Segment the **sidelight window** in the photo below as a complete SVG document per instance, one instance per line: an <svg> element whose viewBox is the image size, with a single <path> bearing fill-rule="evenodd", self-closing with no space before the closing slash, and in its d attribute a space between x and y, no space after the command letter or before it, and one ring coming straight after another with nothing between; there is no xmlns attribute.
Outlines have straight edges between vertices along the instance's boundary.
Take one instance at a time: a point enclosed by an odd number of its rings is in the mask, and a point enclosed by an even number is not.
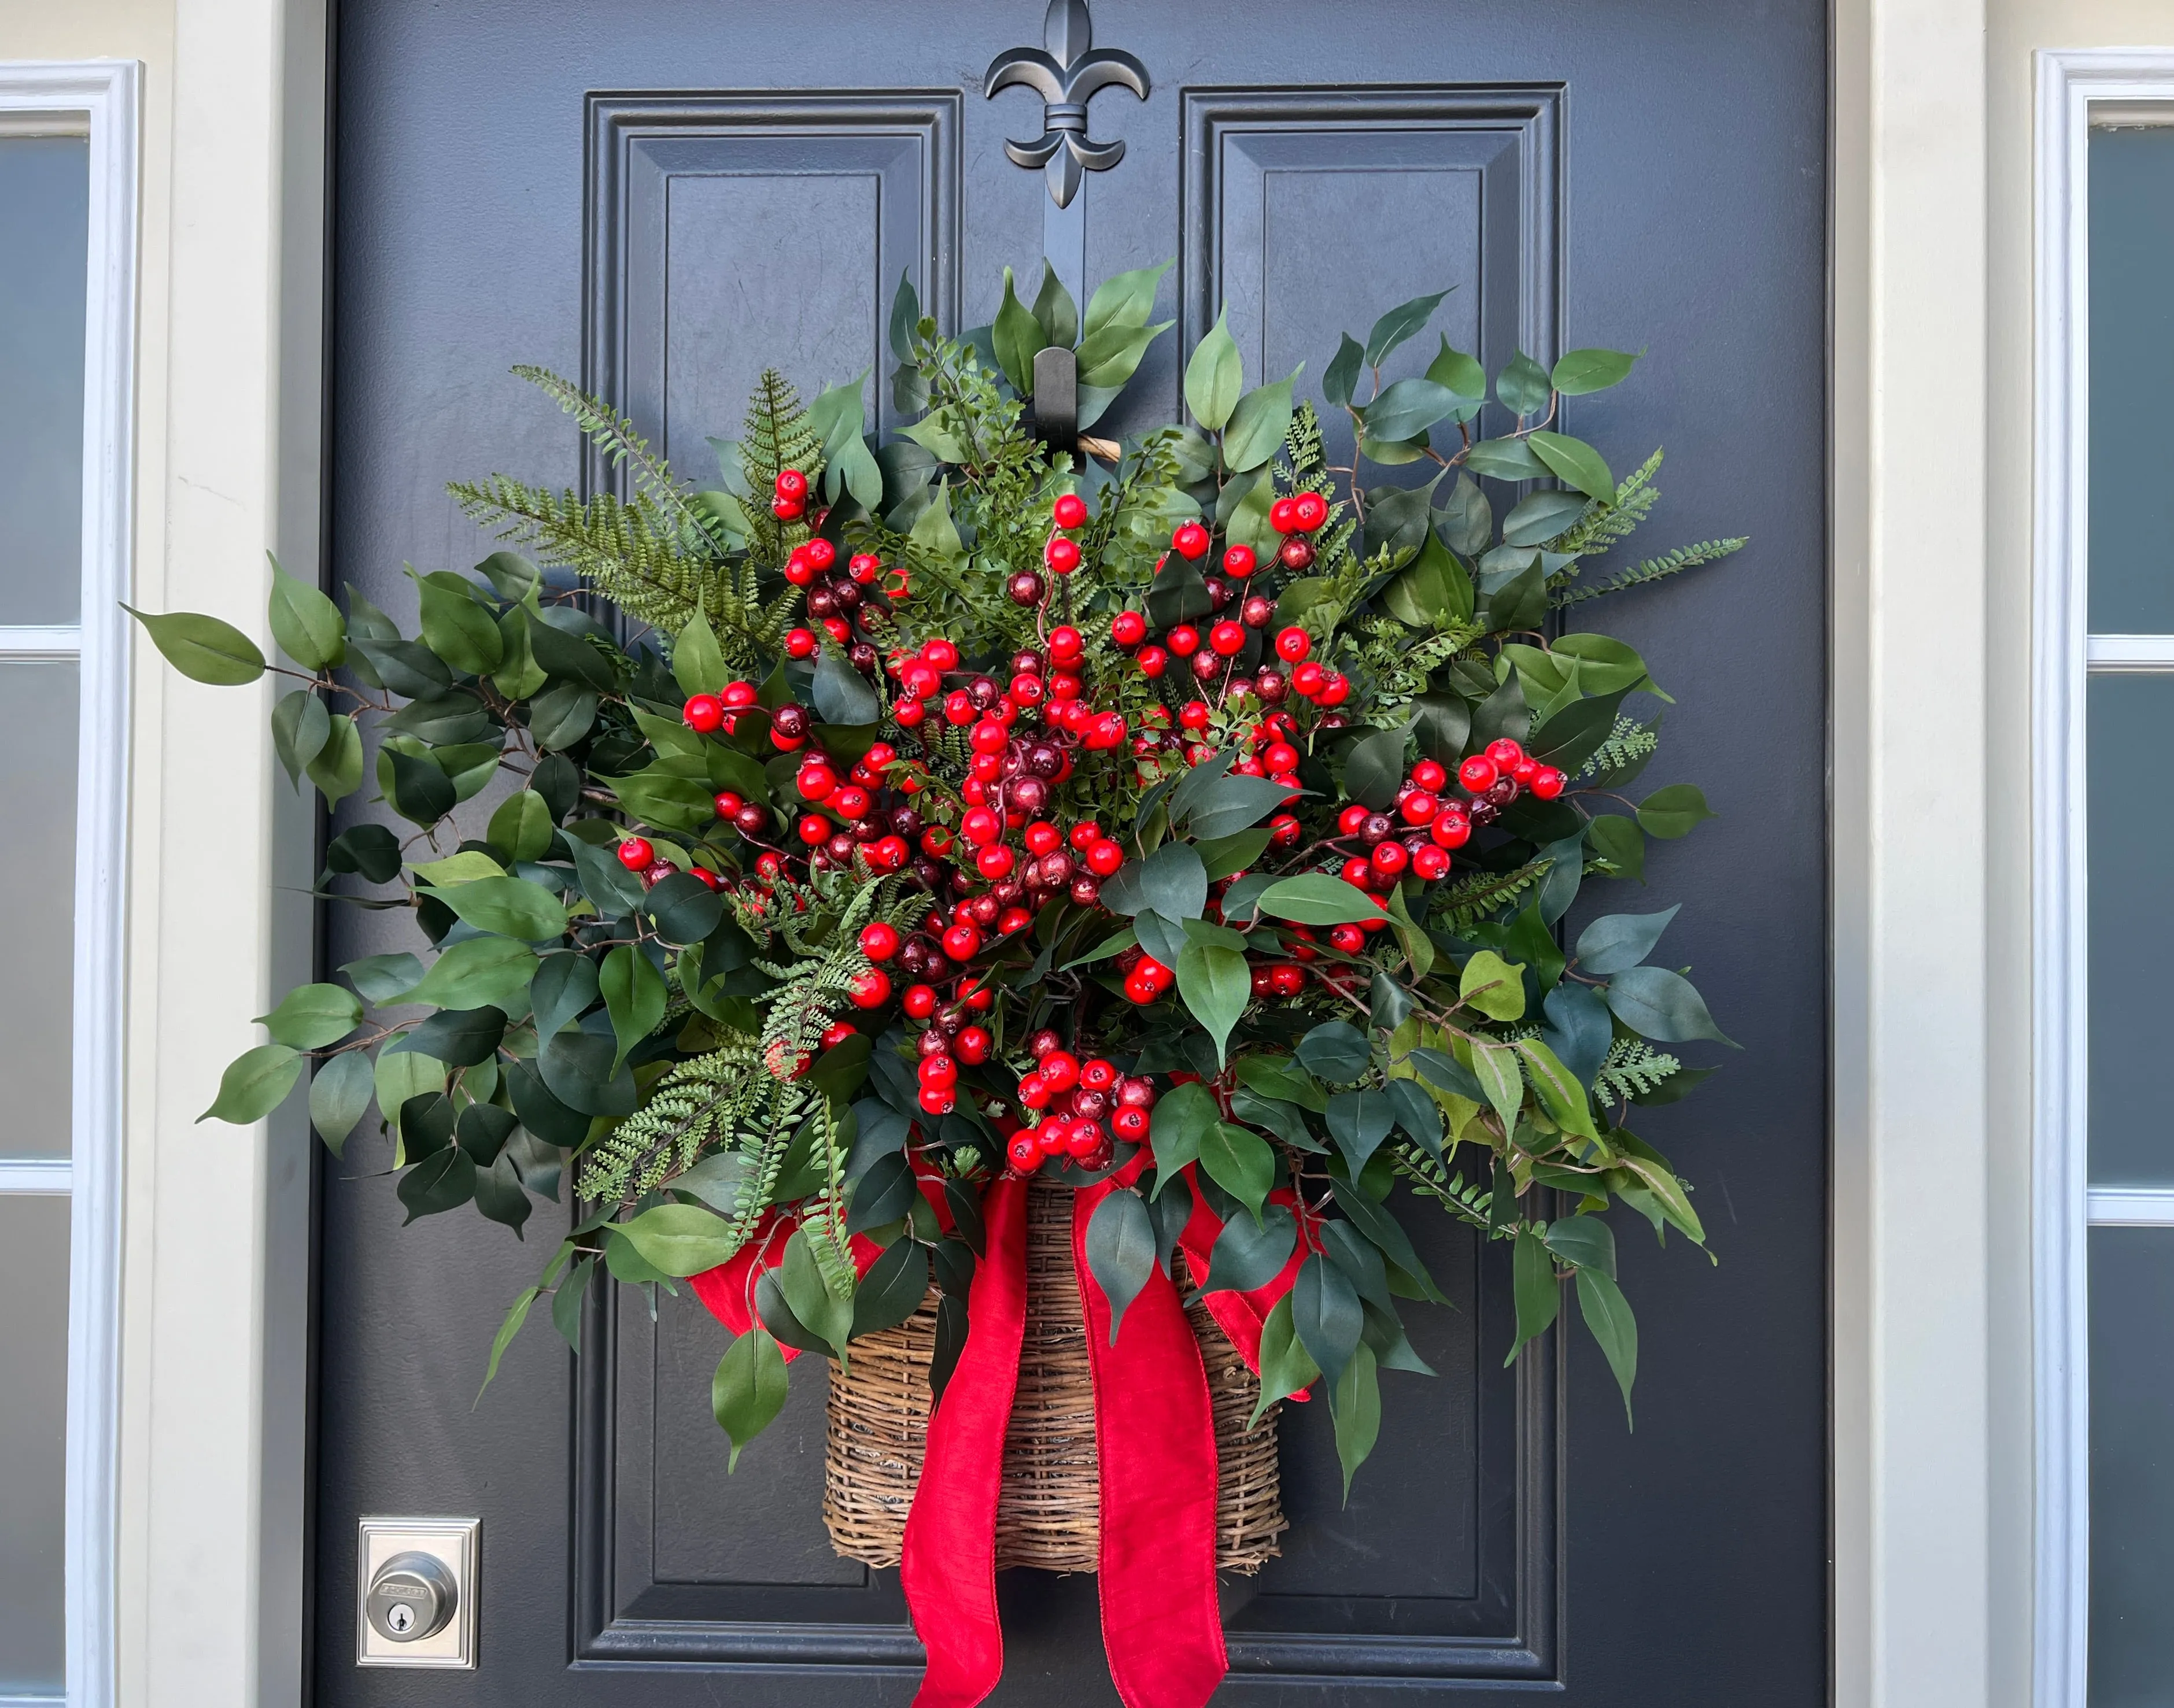
<svg viewBox="0 0 2174 1708"><path fill-rule="evenodd" d="M117 600L126 592L134 232L134 67L102 62L76 66L0 64L0 795L7 803L0 878L13 898L0 959L0 1706L62 1701L103 1708L111 1700L119 1132L120 889L124 663Z"/></svg>

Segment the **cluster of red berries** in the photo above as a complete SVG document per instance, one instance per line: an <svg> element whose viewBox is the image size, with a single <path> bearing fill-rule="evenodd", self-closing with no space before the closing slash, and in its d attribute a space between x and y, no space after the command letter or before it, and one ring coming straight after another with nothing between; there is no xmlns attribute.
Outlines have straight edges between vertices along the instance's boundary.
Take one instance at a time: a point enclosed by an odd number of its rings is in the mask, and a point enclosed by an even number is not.
<svg viewBox="0 0 2174 1708"><path fill-rule="evenodd" d="M1052 509L1053 528L1044 546L1044 563L1052 574L1064 577L1076 571L1083 560L1082 548L1069 534L1088 521L1088 505L1076 494L1066 493L1056 498ZM1026 608L1039 605L1046 595L1047 585L1040 573L1031 570L1014 571L1007 582L1007 593L1014 603Z"/></svg>
<svg viewBox="0 0 2174 1708"><path fill-rule="evenodd" d="M653 888L658 882L684 869L661 857L650 840L639 835L628 835L619 841L615 853L624 868L641 878L646 888ZM724 882L717 873L697 864L684 869L713 891L722 889Z"/></svg>
<svg viewBox="0 0 2174 1708"><path fill-rule="evenodd" d="M775 478L772 509L774 516L781 521L798 521L803 516L809 486L807 476L797 468L786 468L779 472Z"/></svg>
<svg viewBox="0 0 2174 1708"><path fill-rule="evenodd" d="M1054 1159L1067 1159L1090 1170L1107 1166L1117 1139L1139 1143L1147 1138L1157 1094L1151 1078L1122 1075L1113 1063L1099 1057L1083 1060L1064 1048L1055 1032L1045 1030L1033 1034L1027 1042L1036 1064L1019 1082L1018 1102L1034 1123L1011 1134L1007 1142L1007 1157L1015 1169L1028 1173Z"/></svg>
<svg viewBox="0 0 2174 1708"><path fill-rule="evenodd" d="M1344 807L1338 819L1338 840L1366 850L1345 858L1340 873L1347 882L1371 892L1387 893L1409 873L1430 883L1447 874L1451 851L1466 845L1476 827L1490 823L1526 788L1543 801L1560 796L1568 781L1561 770L1534 761L1517 741L1504 738L1462 762L1456 775L1457 783L1472 799L1447 795L1451 773L1432 758L1419 760L1397 792L1391 813L1377 813L1359 803Z"/></svg>

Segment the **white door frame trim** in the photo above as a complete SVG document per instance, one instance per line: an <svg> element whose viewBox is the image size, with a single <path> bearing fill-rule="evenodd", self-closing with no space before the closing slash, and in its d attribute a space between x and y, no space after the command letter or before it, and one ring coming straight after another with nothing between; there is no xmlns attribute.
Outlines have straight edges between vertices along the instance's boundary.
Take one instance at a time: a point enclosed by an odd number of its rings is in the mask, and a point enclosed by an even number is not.
<svg viewBox="0 0 2174 1708"><path fill-rule="evenodd" d="M11 657L73 656L79 661L80 709L73 996L72 1155L63 1177L46 1186L71 1196L65 1516L66 1679L69 1708L107 1708L115 1698L119 1442L119 1329L129 640L119 602L132 592L136 336L138 285L139 68L135 61L0 62L0 123L10 135L43 130L89 137L89 200L81 615L78 630L0 630L0 653ZM14 1169L17 1188L36 1189L33 1167Z"/></svg>
<svg viewBox="0 0 2174 1708"><path fill-rule="evenodd" d="M2034 822L2033 826L2033 1316L2036 1430L2035 1708L2085 1708L2088 1665L2089 1596L2088 1228L2095 1220L2131 1225L2165 1195L2090 1192L2088 1185L2088 874L2086 844L2085 684L2091 672L2174 669L2174 650L2159 638L2088 635L2088 138L2094 110L2120 105L2130 123L2174 112L2174 51L2161 49L2043 50L2036 56L2033 666Z"/></svg>

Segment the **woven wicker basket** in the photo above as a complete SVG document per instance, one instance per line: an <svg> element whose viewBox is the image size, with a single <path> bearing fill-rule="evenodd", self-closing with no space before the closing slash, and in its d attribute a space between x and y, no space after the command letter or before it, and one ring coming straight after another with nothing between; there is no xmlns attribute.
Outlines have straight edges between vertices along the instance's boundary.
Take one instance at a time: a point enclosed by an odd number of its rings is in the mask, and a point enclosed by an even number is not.
<svg viewBox="0 0 2174 1708"><path fill-rule="evenodd" d="M1072 1190L1038 1182L1029 1196L1028 1310L1018 1387L1007 1440L997 1524L996 1565L1065 1571L1095 1570L1099 1549L1099 1484L1090 1361L1072 1255ZM830 1368L824 1515L836 1552L877 1568L899 1565L906 1523L922 1462L929 1405L927 1376L935 1338L933 1303L902 1325L855 1341L849 1374ZM1250 1574L1279 1553L1278 1537L1287 1527L1280 1507L1275 1406L1250 1433L1244 1427L1258 1397L1258 1383L1203 1305L1187 1311L1207 1370L1219 1461L1217 1566Z"/></svg>

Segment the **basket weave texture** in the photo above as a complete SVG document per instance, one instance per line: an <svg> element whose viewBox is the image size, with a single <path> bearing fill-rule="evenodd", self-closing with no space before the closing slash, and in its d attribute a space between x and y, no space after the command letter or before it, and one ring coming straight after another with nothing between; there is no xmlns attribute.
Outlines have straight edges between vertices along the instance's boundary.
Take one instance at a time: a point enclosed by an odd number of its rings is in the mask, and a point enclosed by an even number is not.
<svg viewBox="0 0 2174 1708"><path fill-rule="evenodd" d="M996 1566L1094 1571L1099 1557L1099 1479L1090 1364L1072 1253L1073 1190L1038 1181L1029 1194L1027 1254L1027 1314L1019 1381L1006 1445L996 1532ZM924 1455L935 1322L933 1296L906 1323L854 1341L850 1372L830 1369L824 1517L837 1554L875 1567L896 1566ZM1218 1458L1217 1566L1250 1574L1279 1553L1278 1536L1288 1527L1280 1506L1275 1406L1250 1433L1244 1428L1258 1397L1258 1382L1203 1304L1187 1309L1208 1376Z"/></svg>

